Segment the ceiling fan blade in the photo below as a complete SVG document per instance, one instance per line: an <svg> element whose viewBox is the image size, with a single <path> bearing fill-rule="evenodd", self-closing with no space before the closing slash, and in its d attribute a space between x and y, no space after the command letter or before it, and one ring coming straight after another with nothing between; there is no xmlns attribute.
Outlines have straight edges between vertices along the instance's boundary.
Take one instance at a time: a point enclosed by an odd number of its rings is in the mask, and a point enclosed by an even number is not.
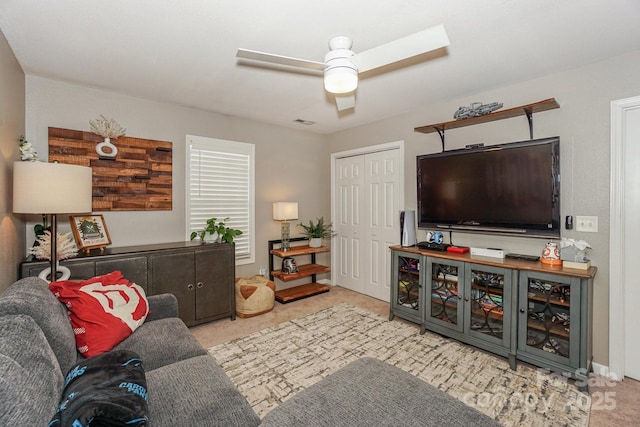
<svg viewBox="0 0 640 427"><path fill-rule="evenodd" d="M289 66L320 70L324 70L325 64L321 62L312 61L290 57L249 50L239 48L236 57L272 63Z"/></svg>
<svg viewBox="0 0 640 427"><path fill-rule="evenodd" d="M336 95L335 98L338 111L342 111L356 107L355 106L355 96L352 92L351 94L343 95Z"/></svg>
<svg viewBox="0 0 640 427"><path fill-rule="evenodd" d="M448 46L449 40L443 25L438 25L410 35L354 55L349 58L357 67L359 72L363 72L419 55L433 50Z"/></svg>

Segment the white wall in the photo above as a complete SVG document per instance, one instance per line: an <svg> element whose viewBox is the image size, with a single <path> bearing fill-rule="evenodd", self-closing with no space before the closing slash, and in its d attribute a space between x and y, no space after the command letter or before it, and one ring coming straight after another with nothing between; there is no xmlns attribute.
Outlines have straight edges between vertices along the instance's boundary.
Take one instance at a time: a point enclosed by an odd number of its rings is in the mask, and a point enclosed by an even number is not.
<svg viewBox="0 0 640 427"><path fill-rule="evenodd" d="M21 216L13 216L12 211L12 184L13 162L19 159L19 136L24 133L24 113L25 97L24 92L25 78L22 70L1 31L0 34L0 198L0 293L17 278L17 266L24 256L25 250L25 241L22 231L24 224Z"/></svg>
<svg viewBox="0 0 640 427"><path fill-rule="evenodd" d="M272 201L298 201L300 220L307 220L319 216L330 217L330 204L329 153L323 137L313 134L179 106L145 100L103 90L85 87L35 76L26 76L26 135L46 160L48 141L48 127L55 127L89 131L89 122L101 114L116 121L126 128L128 136L173 142L173 211L103 212L114 247L186 240L185 221L185 138L187 134L252 143L256 145L256 264L237 267L236 276L256 275L261 265L268 265L267 240L280 238L279 223L272 220ZM60 219L61 233L70 230L66 221ZM298 234L294 226L292 235Z"/></svg>
<svg viewBox="0 0 640 427"><path fill-rule="evenodd" d="M590 253L594 265L598 267L594 288L594 361L604 365L608 364L609 226L609 116L610 101L640 94L640 50L633 53L534 80L503 87L443 103L428 104L428 88L424 88L425 108L410 113L328 136L331 151L335 152L400 139L405 141L405 209L416 209L416 155L441 151L440 139L437 133L426 135L412 131L416 127L452 120L458 107L477 101L487 103L499 100L507 108L553 98L559 102L560 109L534 114L534 138L561 136L561 215L596 215L600 221L597 234L563 230L563 237L587 240L593 247ZM446 149L461 148L470 143L490 144L530 139L526 116L454 130L446 132ZM454 244L504 248L511 252L540 254L545 240L453 233ZM422 231L418 237L424 239Z"/></svg>

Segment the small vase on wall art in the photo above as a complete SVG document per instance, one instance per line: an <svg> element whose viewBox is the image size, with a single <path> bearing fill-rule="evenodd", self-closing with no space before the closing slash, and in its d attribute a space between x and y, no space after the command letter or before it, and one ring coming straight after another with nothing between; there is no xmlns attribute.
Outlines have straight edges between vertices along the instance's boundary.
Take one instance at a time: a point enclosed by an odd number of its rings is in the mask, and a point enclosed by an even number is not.
<svg viewBox="0 0 640 427"><path fill-rule="evenodd" d="M317 222L315 224L311 219L308 224L300 223L297 225L303 229L303 235L309 239L309 246L316 248L322 246L322 239L329 239L337 234L332 230L332 223L325 223L323 217L316 218Z"/></svg>

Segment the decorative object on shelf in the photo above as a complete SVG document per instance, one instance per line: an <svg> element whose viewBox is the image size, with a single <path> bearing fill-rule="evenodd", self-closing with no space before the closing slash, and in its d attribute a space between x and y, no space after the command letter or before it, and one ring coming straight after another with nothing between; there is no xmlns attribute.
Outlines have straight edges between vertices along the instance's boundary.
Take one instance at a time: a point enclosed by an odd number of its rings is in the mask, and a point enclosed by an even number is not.
<svg viewBox="0 0 640 427"><path fill-rule="evenodd" d="M549 265L558 266L562 265L562 261L560 258L560 253L557 244L554 242L548 242L542 252L541 260L540 258L541 263Z"/></svg>
<svg viewBox="0 0 640 427"><path fill-rule="evenodd" d="M58 232L56 237L57 247L57 260L63 260L77 255L78 249L75 243L70 236L71 236L71 232L62 235ZM39 260L50 260L51 256L51 233L49 230L45 230L38 238L38 244L27 251L29 255L34 255L35 258Z"/></svg>
<svg viewBox="0 0 640 427"><path fill-rule="evenodd" d="M56 277L56 280L65 280L69 279L71 272L67 267L59 265L59 261L65 259L75 256L78 251L76 245L70 237L71 232L62 235L57 233L56 242L57 240L57 249L56 272L60 272L63 274L59 277ZM50 260L51 256L51 230L44 230L37 238L37 245L34 245L28 252L29 255L34 255L35 258L41 260ZM51 275L51 266L39 272L41 273L37 276L45 281Z"/></svg>
<svg viewBox="0 0 640 427"><path fill-rule="evenodd" d="M294 258L290 257L285 257L282 261L281 272L285 274L293 274L298 273L297 263L296 262Z"/></svg>
<svg viewBox="0 0 640 427"><path fill-rule="evenodd" d="M34 148L31 143L29 143L22 134L19 139L20 159L23 161L37 161L39 160L37 152Z"/></svg>
<svg viewBox="0 0 640 427"><path fill-rule="evenodd" d="M83 216L70 216L69 218L74 236L79 249L83 249L87 253L94 248L99 248L102 253L105 247L111 244L111 240L102 215L87 215Z"/></svg>
<svg viewBox="0 0 640 427"><path fill-rule="evenodd" d="M562 238L560 244L560 258L562 259L564 267L582 269L588 269L591 265L591 261L586 257L586 248L592 249L589 243L583 240L579 240L564 238Z"/></svg>
<svg viewBox="0 0 640 427"><path fill-rule="evenodd" d="M91 167L33 161L35 162L15 162L13 174L13 213L40 214L51 214L50 248L51 254L49 258L51 262L51 278L54 282L57 277L57 247L57 220L56 215L62 213L78 213L91 211L92 179L92 171Z"/></svg>
<svg viewBox="0 0 640 427"><path fill-rule="evenodd" d="M337 234L332 230L332 223L325 223L323 217L316 218L317 222L318 223L314 223L311 219L308 224L300 223L298 225L299 227L303 228L304 232L303 233L309 240L309 247L321 247L322 243L322 239L330 239Z"/></svg>
<svg viewBox="0 0 640 427"><path fill-rule="evenodd" d="M475 102L471 103L469 107L463 106L459 107L457 111L454 114L454 119L458 120L466 118L479 116L487 114L502 108L503 104L498 102L493 102L488 104L484 104L481 102Z"/></svg>
<svg viewBox="0 0 640 427"><path fill-rule="evenodd" d="M290 249L290 220L294 220L298 218L298 202L275 202L273 205L273 219L281 222L281 250L286 251Z"/></svg>
<svg viewBox="0 0 640 427"><path fill-rule="evenodd" d="M227 217L219 221L214 217L207 219L206 224L204 229L197 231L193 231L190 236L190 240L194 240L198 236L202 242L208 241L218 243L222 242L227 243L233 243L234 238L242 234L242 231L228 227L226 223L231 218ZM207 239L207 235L211 237Z"/></svg>
<svg viewBox="0 0 640 427"><path fill-rule="evenodd" d="M117 138L126 134L126 129L121 126L113 119L108 119L101 114L100 117L93 121L89 121L91 131L96 134L102 136L105 140L101 143L97 144L96 149L97 154L102 157L115 158L118 152L117 147L111 143L111 138Z"/></svg>

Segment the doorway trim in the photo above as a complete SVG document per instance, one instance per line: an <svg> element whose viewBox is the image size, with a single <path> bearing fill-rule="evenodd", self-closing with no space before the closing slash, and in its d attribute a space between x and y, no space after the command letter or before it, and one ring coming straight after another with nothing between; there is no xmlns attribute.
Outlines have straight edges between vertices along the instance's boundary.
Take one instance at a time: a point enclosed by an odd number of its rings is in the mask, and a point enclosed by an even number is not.
<svg viewBox="0 0 640 427"><path fill-rule="evenodd" d="M404 172L404 140L400 140L392 142L358 148L334 153L331 154L331 219L336 218L335 172L337 159L362 155L398 149L400 150L400 161L399 165L400 169L399 173L402 178L399 183L400 187L400 198L399 202L400 206L404 206L405 195L404 188L405 175ZM337 252L332 250L331 253L331 266L337 265ZM335 275L331 274L331 285L336 286Z"/></svg>
<svg viewBox="0 0 640 427"><path fill-rule="evenodd" d="M627 111L640 108L640 96L611 101L611 148L610 181L610 218L609 285L609 375L615 379L623 380L625 370L625 306L624 261L626 240L623 220L625 211L624 194L624 161L627 143L623 130Z"/></svg>

